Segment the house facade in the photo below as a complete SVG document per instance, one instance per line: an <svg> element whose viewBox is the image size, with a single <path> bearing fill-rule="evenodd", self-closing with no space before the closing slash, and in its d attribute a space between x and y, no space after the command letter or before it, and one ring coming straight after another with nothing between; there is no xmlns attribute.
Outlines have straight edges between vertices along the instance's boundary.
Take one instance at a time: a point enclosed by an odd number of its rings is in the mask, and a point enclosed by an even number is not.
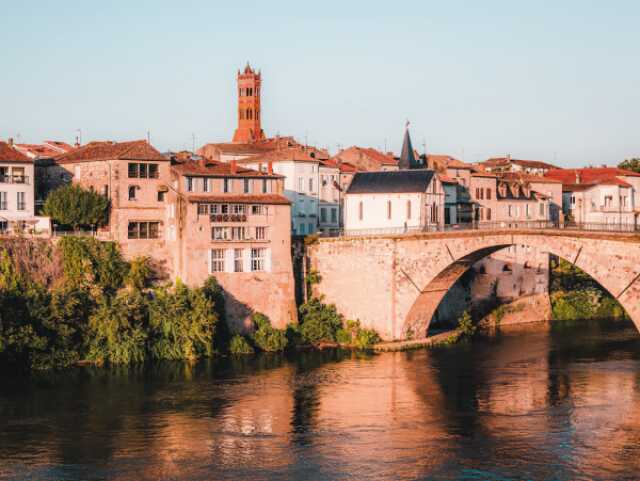
<svg viewBox="0 0 640 481"><path fill-rule="evenodd" d="M344 228L346 233L361 231L386 230L423 230L436 229L444 225L445 194L442 182L438 178L434 171L425 169L381 172L360 172L356 173L345 195L344 208Z"/></svg>
<svg viewBox="0 0 640 481"><path fill-rule="evenodd" d="M50 233L50 223L47 217L36 216L35 207L35 168L33 160L14 148L11 138L8 142L0 142L0 233L29 234L45 235Z"/></svg>

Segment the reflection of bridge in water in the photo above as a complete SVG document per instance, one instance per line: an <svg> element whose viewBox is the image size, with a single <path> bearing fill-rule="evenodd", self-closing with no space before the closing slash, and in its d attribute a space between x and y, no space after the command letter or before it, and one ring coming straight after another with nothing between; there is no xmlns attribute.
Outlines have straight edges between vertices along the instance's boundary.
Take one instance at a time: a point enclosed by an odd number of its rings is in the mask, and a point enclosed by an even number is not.
<svg viewBox="0 0 640 481"><path fill-rule="evenodd" d="M384 339L404 339L409 332L418 337L426 336L431 319L444 296L465 271L476 262L493 253L513 245L531 246L569 261L594 278L620 302L640 330L640 234L634 226L618 225L602 226L590 225L558 227L550 227L545 223L536 226L520 223L513 223L504 228L476 228L433 232L381 233L349 235L322 239L308 250L312 267L320 273L321 281L316 287L318 293L324 296L325 302L332 303L348 318L359 319L365 326L375 328Z"/></svg>

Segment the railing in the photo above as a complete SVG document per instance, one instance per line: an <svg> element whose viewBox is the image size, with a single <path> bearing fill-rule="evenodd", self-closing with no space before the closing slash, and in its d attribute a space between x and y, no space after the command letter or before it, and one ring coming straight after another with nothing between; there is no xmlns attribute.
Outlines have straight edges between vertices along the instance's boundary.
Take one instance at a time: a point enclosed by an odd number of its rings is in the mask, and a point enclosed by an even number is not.
<svg viewBox="0 0 640 481"><path fill-rule="evenodd" d="M29 184L29 177L27 176L15 175L9 175L5 176L0 176L0 183L23 184Z"/></svg>
<svg viewBox="0 0 640 481"><path fill-rule="evenodd" d="M445 225L429 225L417 227L405 227L345 230L346 229L338 229L322 232L320 237L337 237L391 235L406 235L435 232L451 232L477 230L534 229L547 230L565 230L599 232L615 232L640 233L640 225L630 224L577 223L573 222L562 223L550 221L497 221L495 222L481 222Z"/></svg>

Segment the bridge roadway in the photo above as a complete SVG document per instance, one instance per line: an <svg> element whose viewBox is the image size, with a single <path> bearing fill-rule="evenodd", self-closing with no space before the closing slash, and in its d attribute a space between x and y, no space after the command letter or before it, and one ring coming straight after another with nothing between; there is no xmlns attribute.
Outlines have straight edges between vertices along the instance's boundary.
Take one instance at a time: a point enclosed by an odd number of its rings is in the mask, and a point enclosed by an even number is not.
<svg viewBox="0 0 640 481"><path fill-rule="evenodd" d="M571 262L594 278L620 302L640 331L640 232L618 232L585 230L566 228L518 228L505 228L435 232L413 232L401 234L342 235L338 237L322 238L307 248L311 268L319 272L321 279L314 289L349 319L359 319L363 325L377 330L385 340L406 339L408 334L414 337L426 337L430 322L440 302L448 290L471 265L490 254L513 245L532 246Z"/></svg>

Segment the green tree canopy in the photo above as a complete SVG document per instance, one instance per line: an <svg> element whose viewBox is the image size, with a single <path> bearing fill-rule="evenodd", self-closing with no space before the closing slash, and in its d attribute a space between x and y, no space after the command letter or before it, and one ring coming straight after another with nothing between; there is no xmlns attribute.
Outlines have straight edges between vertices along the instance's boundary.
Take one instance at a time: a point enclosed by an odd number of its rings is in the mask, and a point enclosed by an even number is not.
<svg viewBox="0 0 640 481"><path fill-rule="evenodd" d="M618 165L618 167L623 169L630 170L634 172L640 173L640 158L631 158L625 160Z"/></svg>
<svg viewBox="0 0 640 481"><path fill-rule="evenodd" d="M52 218L54 222L77 229L81 226L96 226L106 224L108 217L108 207L109 203L107 198L93 191L84 189L76 185L66 185L57 189L50 193L45 202L43 210L46 215Z"/></svg>

